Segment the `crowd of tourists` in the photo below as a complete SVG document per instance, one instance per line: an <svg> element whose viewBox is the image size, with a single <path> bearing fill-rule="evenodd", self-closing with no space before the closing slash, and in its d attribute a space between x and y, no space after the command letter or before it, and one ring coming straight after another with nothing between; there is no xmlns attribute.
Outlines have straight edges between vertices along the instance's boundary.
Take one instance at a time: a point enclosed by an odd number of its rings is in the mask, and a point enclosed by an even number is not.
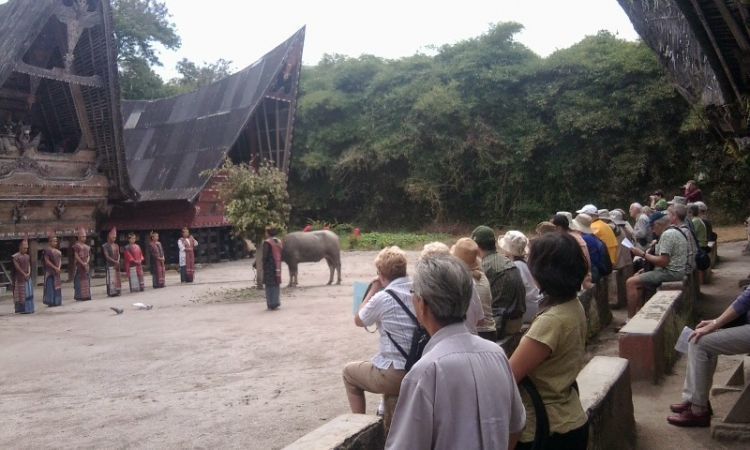
<svg viewBox="0 0 750 450"><path fill-rule="evenodd" d="M106 294L110 297L120 296L122 289L122 269L128 281L130 292L142 292L145 288L145 277L143 267L145 257L134 233L128 233L128 244L121 248L117 242L117 231L114 227L108 234L107 242L101 247L106 267ZM16 314L34 314L34 288L28 240L22 240L19 246L19 251L12 256L12 289ZM43 252L42 264L44 268L43 303L49 307L61 306L63 302L61 286L62 256L59 246L59 239L51 232L48 237L48 246ZM88 238L86 230L82 228L78 231L77 241L72 247L74 301L92 301L91 279L92 275L91 259L92 261L91 247L86 243ZM180 278L182 283L193 283L195 269L195 250L198 243L187 228L182 228L182 236L178 241ZM157 232L151 231L149 247L150 269L153 289L166 287L166 273L165 254Z"/></svg>
<svg viewBox="0 0 750 450"><path fill-rule="evenodd" d="M668 200L660 190L653 193L646 205L633 202L628 211L600 209L589 203L573 213L560 211L537 227L537 235L530 240L520 231L510 231L497 238L492 228L479 225L469 238L460 238L452 248L438 242L426 245L410 278L407 272L407 256L399 247L384 248L374 261L376 276L353 322L360 327L376 326L380 334L379 351L371 360L348 363L343 370L343 381L352 413L366 412L365 391L398 398L390 423L386 423L388 448L509 448L586 449L588 440L588 418L582 407L575 380L584 363L587 322L578 294L594 286L616 269L632 265L636 268L627 282L627 317L632 318L642 306L647 292L668 281L682 281L694 272L697 282L715 237L700 190L693 181L686 184L684 194ZM708 390L718 354L750 352L750 326L716 331L739 316L750 315L750 291L745 291L719 319L699 323L691 339L683 402L671 407L675 414L667 420L677 426L709 426ZM508 359L499 344L520 334L520 341Z"/></svg>

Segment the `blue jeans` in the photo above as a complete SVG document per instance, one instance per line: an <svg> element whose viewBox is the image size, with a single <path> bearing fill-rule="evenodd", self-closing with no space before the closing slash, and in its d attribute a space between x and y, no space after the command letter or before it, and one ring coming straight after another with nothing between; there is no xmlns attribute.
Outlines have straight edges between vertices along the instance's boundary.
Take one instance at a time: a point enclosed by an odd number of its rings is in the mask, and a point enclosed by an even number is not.
<svg viewBox="0 0 750 450"><path fill-rule="evenodd" d="M277 309L280 305L280 286L278 285L273 286L269 285L265 285L265 292L267 304L268 309Z"/></svg>

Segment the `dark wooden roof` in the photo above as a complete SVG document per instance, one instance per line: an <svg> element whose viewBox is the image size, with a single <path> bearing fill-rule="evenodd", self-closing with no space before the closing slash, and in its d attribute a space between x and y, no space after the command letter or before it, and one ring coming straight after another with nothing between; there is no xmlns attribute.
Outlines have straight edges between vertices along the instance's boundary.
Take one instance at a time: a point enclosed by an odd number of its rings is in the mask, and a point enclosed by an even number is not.
<svg viewBox="0 0 750 450"><path fill-rule="evenodd" d="M101 17L101 26L94 27L88 35L86 52L76 52L75 67L86 71L86 76L94 76L101 80L100 86L81 86L82 94L93 135L94 145L98 154L98 166L107 176L111 183L110 196L119 199L137 198L137 194L132 188L128 177L122 133L122 122L120 110L120 96L113 22L109 0L81 0ZM64 13L66 6L62 0L11 0L0 8L0 86L4 83L23 62L22 58L37 39L47 23L53 16ZM58 39L61 37L49 37L49 39Z"/></svg>
<svg viewBox="0 0 750 450"><path fill-rule="evenodd" d="M129 173L135 189L139 192L141 201L171 200L184 200L193 201L209 180L201 175L203 171L219 167L273 83L281 72L290 57L300 59L305 29L302 28L286 41L246 68L228 77L193 92L169 98L150 101L123 101L124 131Z"/></svg>
<svg viewBox="0 0 750 450"><path fill-rule="evenodd" d="M715 124L723 133L735 136L748 136L747 113L744 103L750 92L750 7L737 0L618 0L645 43L655 51L660 61L672 76L678 88L685 98L694 105L703 107Z"/></svg>

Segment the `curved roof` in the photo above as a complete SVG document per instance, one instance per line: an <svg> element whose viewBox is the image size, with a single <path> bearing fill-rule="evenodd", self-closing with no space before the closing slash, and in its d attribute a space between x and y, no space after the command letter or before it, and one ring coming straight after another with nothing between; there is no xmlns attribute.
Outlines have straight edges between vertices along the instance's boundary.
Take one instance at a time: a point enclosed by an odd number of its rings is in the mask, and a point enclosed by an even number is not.
<svg viewBox="0 0 750 450"><path fill-rule="evenodd" d="M163 99L148 101L123 101L124 133L129 172L134 188L139 192L141 201L167 200L194 200L209 180L200 173L219 167L275 80L289 60L300 61L305 30L304 26L283 43L246 68L230 76L190 93Z"/></svg>
<svg viewBox="0 0 750 450"><path fill-rule="evenodd" d="M102 80L102 87L82 87L83 95L89 117L97 118L91 122L100 163L99 168L104 171L112 184L110 191L115 198L135 198L137 195L131 187L126 168L126 161L122 136L120 108L120 95L113 21L108 0L99 0L96 4L96 12L101 15L101 27L94 27L99 30L88 35L97 50L84 57L91 58L92 72ZM0 86L6 82L24 56L42 32L50 19L68 8L61 0L11 0L0 7Z"/></svg>

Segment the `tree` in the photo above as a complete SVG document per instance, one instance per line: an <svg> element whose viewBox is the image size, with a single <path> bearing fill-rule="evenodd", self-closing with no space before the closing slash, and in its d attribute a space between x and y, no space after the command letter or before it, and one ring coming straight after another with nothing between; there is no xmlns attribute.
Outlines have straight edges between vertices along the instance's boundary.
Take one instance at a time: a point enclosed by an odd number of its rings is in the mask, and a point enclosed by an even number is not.
<svg viewBox="0 0 750 450"><path fill-rule="evenodd" d="M268 161L263 161L256 168L248 164L235 164L227 159L221 168L202 174L207 177L216 177L220 198L224 204L226 216L239 235L252 240L256 247L256 261L262 261L262 242L266 227L272 227L281 230L286 229L291 209L287 187L287 176ZM262 264L256 264L258 286L262 286Z"/></svg>
<svg viewBox="0 0 750 450"><path fill-rule="evenodd" d="M163 80L152 71L151 66L160 66L161 62L157 56L155 45L160 44L166 48L173 50L180 47L181 41L174 24L169 20L169 13L165 3L157 0L113 0L112 4L121 77L126 81L122 86L122 94L125 99L153 98L162 97L170 93L165 90Z"/></svg>
<svg viewBox="0 0 750 450"><path fill-rule="evenodd" d="M178 93L190 92L220 80L230 75L232 62L224 59L219 59L213 63L204 63L200 66L184 57L176 66L177 72L182 76L170 80L168 86L173 88Z"/></svg>

